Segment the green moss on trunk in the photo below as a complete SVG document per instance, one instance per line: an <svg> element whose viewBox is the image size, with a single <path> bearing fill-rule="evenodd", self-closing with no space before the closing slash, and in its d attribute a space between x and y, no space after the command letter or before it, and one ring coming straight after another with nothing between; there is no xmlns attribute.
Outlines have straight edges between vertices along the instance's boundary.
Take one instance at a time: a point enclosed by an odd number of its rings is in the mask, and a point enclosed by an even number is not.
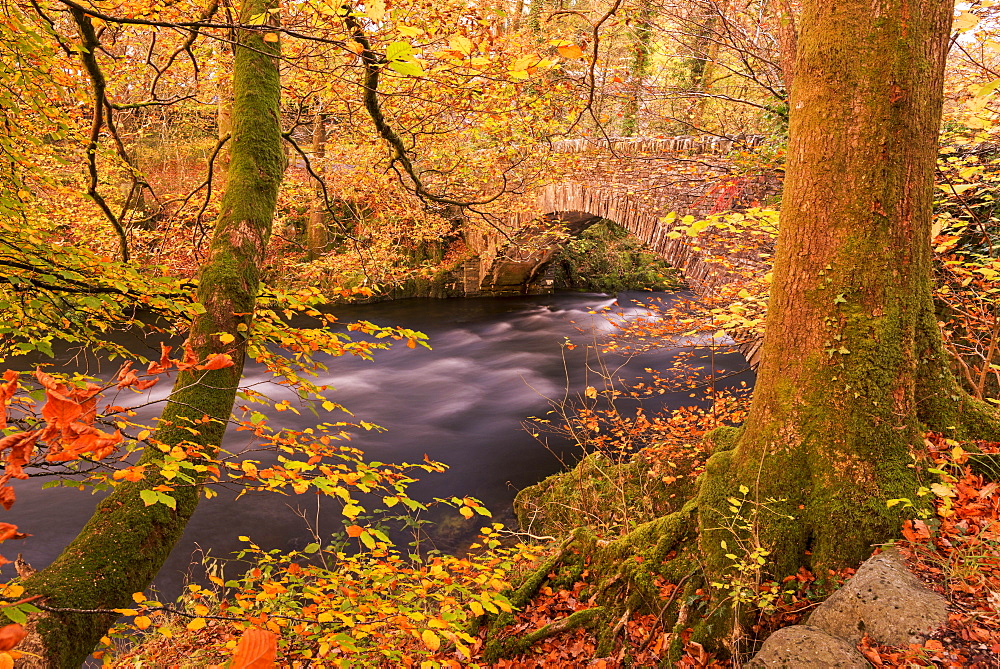
<svg viewBox="0 0 1000 669"><path fill-rule="evenodd" d="M245 356L242 326L249 325L259 285L259 275L284 166L278 117L280 91L277 68L278 42L266 42L262 31L243 31L235 55L233 121L229 176L209 254L200 272L198 298L206 311L194 320L188 341L200 359L216 353L230 353L236 365L225 369L180 373L153 439L162 446L148 446L141 462L154 465L174 445L184 444L211 456L217 451L231 413ZM155 475L139 482L122 484L102 503L81 533L51 565L25 582L27 592L43 595L48 606L82 609L108 609L129 606L132 593L146 589L183 531L198 502L200 480L174 489L175 511L161 504L145 507L139 492L165 482ZM116 616L101 614L60 613L37 616L31 650L43 656L43 666L78 667ZM271 0L247 0L241 8L244 23L277 5ZM218 339L218 333L228 333L238 338L234 345L225 345Z"/></svg>

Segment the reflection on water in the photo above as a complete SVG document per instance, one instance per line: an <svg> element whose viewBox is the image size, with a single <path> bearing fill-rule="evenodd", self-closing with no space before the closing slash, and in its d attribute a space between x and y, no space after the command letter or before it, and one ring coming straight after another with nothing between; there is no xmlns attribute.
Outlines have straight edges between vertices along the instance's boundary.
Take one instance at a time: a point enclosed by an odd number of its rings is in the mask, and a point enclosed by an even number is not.
<svg viewBox="0 0 1000 669"><path fill-rule="evenodd" d="M616 300L599 294L564 294L526 298L443 300L417 299L338 309L338 317L345 322L363 318L380 325L397 325L426 332L433 350L398 347L377 354L374 362L347 357L329 361L329 372L319 381L337 388L330 396L361 419L384 426L387 432L362 432L352 443L366 452L369 459L387 462L420 461L425 455L450 465L446 474L431 474L410 489L416 498L474 495L495 511L507 510L516 491L560 469L559 455L548 451L519 427L522 419L548 410L547 398L584 390L586 344L614 329L604 317L589 312L611 306L616 318L633 318L648 313L632 301L649 299L650 293L626 293ZM315 519L317 499L311 492L301 496L249 495L234 503L232 494L223 491L218 498L202 502L157 582L169 593L175 592L197 546L221 557L240 547L239 535L248 535L265 548L298 549L311 541L306 524L292 509L303 508ZM3 520L20 524L35 534L15 547L36 569L48 564L84 524L97 500L88 493L69 489L40 490L41 480L17 482L18 502ZM630 380L643 374L643 368L664 369L677 351L662 349L626 360L620 357L608 360L616 367L624 363L617 376ZM273 424L301 429L317 421L308 410L298 417L286 411L275 415ZM741 368L744 363L738 355L715 356L716 368L722 372ZM332 508L319 512L321 533L336 530L336 510ZM691 402L687 395L657 397L657 401L672 407ZM249 366L245 373L247 382L267 382L261 368ZM245 433L229 433L226 448L240 451ZM293 397L287 389L271 386L273 398ZM581 346L572 350L560 346L568 338ZM169 387L154 387L155 398L166 394ZM340 420L342 415L321 415L320 420Z"/></svg>

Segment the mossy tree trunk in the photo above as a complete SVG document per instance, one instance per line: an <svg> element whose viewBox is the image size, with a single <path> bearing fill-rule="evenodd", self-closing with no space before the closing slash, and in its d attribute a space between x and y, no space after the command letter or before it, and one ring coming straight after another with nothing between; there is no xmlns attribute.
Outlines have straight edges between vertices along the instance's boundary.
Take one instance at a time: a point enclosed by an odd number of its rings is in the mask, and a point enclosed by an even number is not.
<svg viewBox="0 0 1000 669"><path fill-rule="evenodd" d="M888 508L887 499L916 498L917 476L910 449L919 445L923 428L997 435L996 416L960 392L945 363L931 297L931 233L933 177L942 104L943 73L953 9L950 0L886 0L875 7L863 0L811 1L803 3L791 112L790 141L779 236L763 352L750 414L734 449L715 454L710 460L699 503L701 544L711 570L727 567L719 545L728 532L717 530L731 513L727 501L745 484L757 506L768 501L775 514L756 506L758 540L773 552L775 574L789 574L802 563L816 569L856 566L879 544L898 535L903 504Z"/></svg>
<svg viewBox="0 0 1000 669"><path fill-rule="evenodd" d="M691 41L690 78L687 88L694 95L685 116L686 130L699 131L711 98L712 86L715 79L715 62L718 57L720 38L718 26L729 6L728 0L721 0L720 2L700 3L692 7L691 12L699 14L689 19L695 28Z"/></svg>
<svg viewBox="0 0 1000 669"><path fill-rule="evenodd" d="M732 560L750 562L754 548L768 551L762 574L780 579L806 566L823 578L829 569L858 566L879 544L896 538L907 510L886 501L906 497L918 504L919 471L910 453L920 448L925 427L963 437L1000 438L1000 420L994 410L964 393L948 369L932 304L931 245L933 178L943 94L943 75L953 8L951 0L885 0L874 7L864 0L805 0L802 9L791 109L789 156L763 353L748 419L741 428L719 428L705 439L711 452L696 495L681 511L647 522L619 539L603 542L581 528L555 560L573 581L586 566L598 604L605 609L597 629L615 629L615 621L641 608L658 613L665 630L695 629L692 639L724 653L738 637L738 613L729 601L702 602L712 583L742 579ZM550 579L556 568L546 562L514 596L520 603L529 587ZM655 585L659 575L678 587L665 604ZM599 634L598 654L611 654L615 641L614 634ZM488 648L499 656L510 644L497 633ZM681 636L673 634L668 662L679 658Z"/></svg>
<svg viewBox="0 0 1000 669"><path fill-rule="evenodd" d="M141 460L155 473L164 449L183 444L199 449L206 457L216 453L230 417L244 363L243 330L254 312L259 276L284 167L279 124L278 41L265 41L266 28L240 32L234 56L232 134L228 182L208 257L200 272L198 299L206 311L194 320L188 340L199 357L226 352L232 354L234 366L213 371L180 373L152 441L162 446L148 446ZM100 504L85 528L54 562L24 583L28 593L44 595L44 603L51 607L82 609L109 609L131 606L131 594L143 590L149 585L183 531L198 502L201 480L173 489L176 510L161 504L146 507L140 497L142 491L165 482L157 476L148 476L143 482L122 484ZM39 666L78 667L117 616L88 613L46 613L35 617L26 650L41 656ZM277 6L277 0L245 0L240 11L243 24ZM238 338L234 344L223 344L217 334L226 332Z"/></svg>
<svg viewBox="0 0 1000 669"><path fill-rule="evenodd" d="M643 103L645 78L649 75L652 56L653 24L655 10L651 0L641 0L637 12L633 36L632 57L629 67L629 83L631 88L623 110L621 128L621 135L628 137L639 134L640 124L639 118Z"/></svg>

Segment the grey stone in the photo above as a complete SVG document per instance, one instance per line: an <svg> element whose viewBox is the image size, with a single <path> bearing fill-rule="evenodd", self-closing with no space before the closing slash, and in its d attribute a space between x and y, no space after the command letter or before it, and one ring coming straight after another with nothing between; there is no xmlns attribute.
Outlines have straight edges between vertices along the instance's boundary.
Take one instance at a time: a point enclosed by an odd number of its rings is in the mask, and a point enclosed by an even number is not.
<svg viewBox="0 0 1000 669"><path fill-rule="evenodd" d="M826 600L809 618L808 624L855 644L867 633L874 640L882 644L900 646L923 641L933 630L947 623L947 599L927 588L908 570L897 550L891 548L865 562L845 585Z"/></svg>
<svg viewBox="0 0 1000 669"><path fill-rule="evenodd" d="M760 650L747 667L758 669L784 668L793 669L827 668L866 669L872 666L853 645L818 628L808 625L795 625L778 630L766 640Z"/></svg>

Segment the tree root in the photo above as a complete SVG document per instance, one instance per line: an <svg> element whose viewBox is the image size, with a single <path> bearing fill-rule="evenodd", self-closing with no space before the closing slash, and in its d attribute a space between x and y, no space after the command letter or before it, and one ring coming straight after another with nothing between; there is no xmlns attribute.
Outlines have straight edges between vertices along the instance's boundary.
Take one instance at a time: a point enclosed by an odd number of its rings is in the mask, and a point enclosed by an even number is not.
<svg viewBox="0 0 1000 669"><path fill-rule="evenodd" d="M577 628L590 626L603 619L606 611L603 606L578 611L561 620L546 625L534 631L519 637L510 637L488 644L484 652L484 658L489 662L494 662L504 657L516 656L525 652L536 643L554 635Z"/></svg>
<svg viewBox="0 0 1000 669"><path fill-rule="evenodd" d="M562 544L557 552L533 571L509 597L516 609L526 606L543 585L570 587L587 574L592 585L580 593L580 599L591 598L597 605L527 634L514 637L502 637L503 630L515 622L513 614L501 614L491 621L484 655L490 662L524 653L534 644L560 632L581 627L599 628L597 656L606 656L613 652L616 640L625 624L633 614L643 611L659 616L665 630L673 630L683 602L701 585L701 579L690 579L698 566L693 556L697 548L695 527L696 505L690 501L682 510L644 523L628 534L612 541L601 540L584 528L579 528ZM660 588L666 582L677 584L664 604ZM678 597L685 582L684 597Z"/></svg>

